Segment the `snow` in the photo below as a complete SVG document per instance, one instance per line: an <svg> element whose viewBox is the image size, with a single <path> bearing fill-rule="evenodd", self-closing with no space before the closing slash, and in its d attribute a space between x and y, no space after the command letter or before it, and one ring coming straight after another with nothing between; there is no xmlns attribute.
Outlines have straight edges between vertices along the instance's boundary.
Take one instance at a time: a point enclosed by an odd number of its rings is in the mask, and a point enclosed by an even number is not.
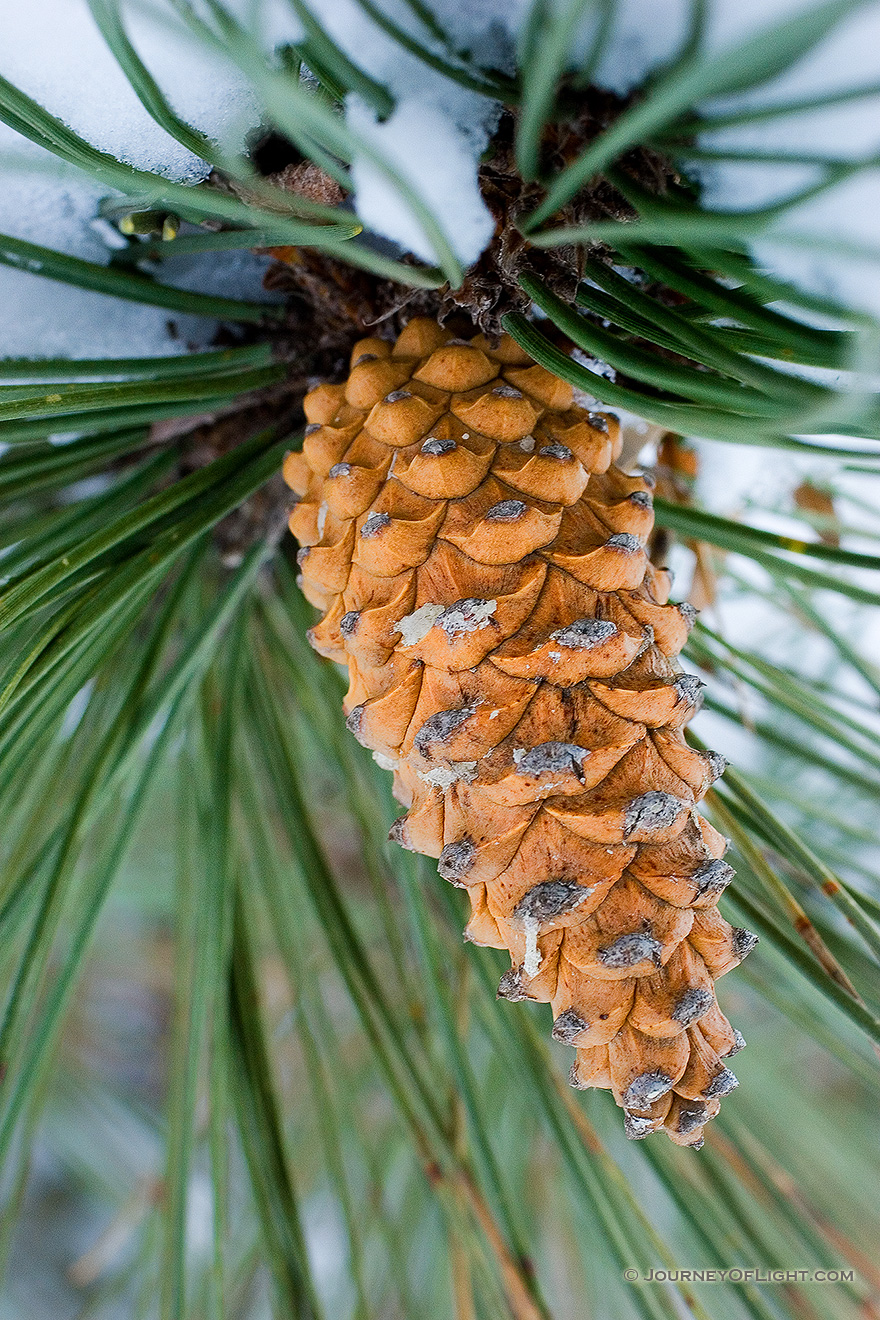
<svg viewBox="0 0 880 1320"><path fill-rule="evenodd" d="M169 340L167 323L172 314L162 309L145 307L51 281L20 270L0 266L0 356L77 357L165 354L175 351L175 343ZM88 260L105 262L108 251L90 225L105 189L56 166L37 172L11 170L7 164L3 169L3 187L0 191L0 232L38 243ZM181 337L176 346L183 351L187 343L206 345L214 332L214 323L200 318L174 316ZM24 160L47 156L38 147L22 146L20 137L0 124L0 152L13 147Z"/></svg>
<svg viewBox="0 0 880 1320"><path fill-rule="evenodd" d="M673 58L683 41L690 7L689 0L619 0L610 41L598 63L595 80L599 85L623 95L642 83L648 74ZM581 46L586 50L593 35L596 18L581 31ZM714 0L722 5L725 0ZM768 9L772 0L767 0Z"/></svg>
<svg viewBox="0 0 880 1320"><path fill-rule="evenodd" d="M449 763L426 772L418 772L418 777L431 786L436 787L444 792L459 780L469 784L476 778L477 770L477 761L463 761Z"/></svg>
<svg viewBox="0 0 880 1320"><path fill-rule="evenodd" d="M523 919L523 925L526 937L523 967L526 976L531 979L538 975L542 960L538 945L538 939L539 921L534 916L528 916Z"/></svg>
<svg viewBox="0 0 880 1320"><path fill-rule="evenodd" d="M493 103L444 79L409 55L367 21L354 0L325 0L316 7L331 36L393 93L398 107L384 123L355 96L346 104L346 123L369 145L378 149L430 206L464 265L475 260L491 236L492 223L476 187L476 168L498 112ZM880 316L880 260L875 219L880 203L880 169L846 181L783 216L754 247L754 256L778 274L810 291ZM706 112L751 108L880 80L880 5L863 6L790 71L765 85L700 107ZM880 151L880 100L880 95L834 108L704 135L699 146L817 153L847 160ZM596 81L620 93L631 91L676 54L686 36L689 0L621 0L610 39L597 67ZM697 168L709 207L730 211L763 206L818 180L821 171L811 165L701 164ZM510 43L520 34L529 6L521 0L480 4L434 0L433 10L455 46L471 48L489 64L508 68ZM363 152L355 157L356 210L366 225L430 262L438 259L433 243L385 173ZM708 51L717 52L816 3L812 0L709 0L705 44ZM808 247L786 236L806 234L875 248L878 261ZM588 51L598 17L587 13L577 39L580 51ZM394 17L423 41L427 38L403 4Z"/></svg>
<svg viewBox="0 0 880 1320"><path fill-rule="evenodd" d="M346 99L346 124L369 149L357 151L353 163L356 211L366 225L428 262L437 262L439 253L411 208L399 195L399 190L368 150L378 151L433 211L460 261L466 265L476 260L491 238L494 224L477 188L477 167L500 110L495 102L448 79L411 54L369 20L355 0L326 0L314 6L328 32L347 54L391 92L397 107L383 124L374 111L354 94ZM513 48L511 20L522 18L528 8L523 2L434 0L432 10L456 47L469 48L489 65L511 67ZM414 38L438 48L410 10L403 4L392 7L393 16Z"/></svg>
<svg viewBox="0 0 880 1320"><path fill-rule="evenodd" d="M93 144L135 166L192 183L206 176L208 166L180 145L148 116L103 40L84 0L30 0L23 6L0 0L0 73ZM0 266L0 356L136 356L173 353L210 344L217 327L213 321L140 306ZM0 195L0 232L92 261L105 263L108 249L94 218L107 188L64 166L58 159L0 123L3 186ZM142 56L170 95L176 111L216 139L242 140L243 125L253 126L259 114L239 74L183 37L170 44L166 27L133 10L129 28ZM177 261L162 271L163 280L232 296L259 296L259 280L265 264L245 254L224 258L222 288L211 288L213 262Z"/></svg>
<svg viewBox="0 0 880 1320"><path fill-rule="evenodd" d="M880 207L880 170L873 169L835 185L832 189L794 208L774 224L769 236L753 245L754 256L780 275L814 293L833 297L854 308L880 316L880 248L876 218ZM876 159L880 150L880 94L836 106L702 135L699 145L713 148L811 153L841 160ZM880 4L870 3L844 22L814 51L772 84L707 106L714 113L780 103L880 82ZM706 204L719 209L747 209L765 206L821 178L821 169L801 165L763 166L752 164L703 165L700 170ZM720 6L715 16L726 40L738 34L732 30L754 15L751 3ZM874 248L874 262L826 251L822 238ZM818 248L791 247L784 236L803 233L819 239ZM774 0L780 11L804 9L804 0Z"/></svg>
<svg viewBox="0 0 880 1320"><path fill-rule="evenodd" d="M880 170L873 170L837 186L826 194L800 206L775 227L768 237L752 245L753 257L784 279L807 291L839 301L845 306L880 319L880 245L877 240L877 217L880 212ZM822 241L830 236L834 241L873 248L873 258L828 251ZM817 241L810 247L792 246L786 235L808 235Z"/></svg>
<svg viewBox="0 0 880 1320"><path fill-rule="evenodd" d="M396 171L432 212L462 265L474 261L490 239L494 225L477 187L477 168L498 116L497 103L430 70L374 24L356 0L308 0L331 37L394 97L395 109L384 121L357 95L348 96L344 115L358 145L353 161L356 211L369 228L428 262L438 261L437 245L387 174ZM166 134L144 110L100 36L85 0L0 0L0 72L101 149L142 168L188 183L204 177L209 167ZM840 183L779 219L754 246L755 256L776 273L812 291L880 315L880 260L809 247L797 236L816 235L877 250L876 217L880 203L880 169ZM40 281L8 269L0 270L0 291L7 313L0 328L0 354L130 354L174 351L166 336L167 313ZM127 28L138 50L180 116L226 147L239 146L260 122L260 110L243 74L216 52L205 49L174 19L170 0L143 5L130 1L124 9ZM91 222L105 189L47 164L47 154L0 127L0 154L16 153L41 168L13 172L4 159L0 230L94 260L106 260L106 250ZM865 4L795 68L766 85L701 107L709 113L765 104L880 80L880 3ZM704 134L700 146L811 152L852 160L880 152L880 96L833 108ZM631 90L675 55L686 33L689 0L621 0L595 80L619 92ZM432 0L432 10L452 50L470 50L484 65L511 71L529 0ZM696 164L708 205L721 210L760 207L820 177L817 167L727 163ZM814 4L814 0L709 0L706 44L713 51ZM266 51L302 35L293 6L284 0L235 0L228 7L256 29ZM384 10L414 38L436 52L444 49L406 0L383 0ZM258 296L259 267L248 259L223 258L222 273L248 296ZM210 322L175 316L180 346L209 343L214 328ZM216 262L179 267L173 278L197 287ZM596 12L585 13L577 44L586 53L595 29Z"/></svg>
<svg viewBox="0 0 880 1320"><path fill-rule="evenodd" d="M753 244L753 255L773 272L808 291L880 317L880 254L876 219L880 206L880 170L870 170L795 208L774 223L767 236ZM873 0L844 21L818 46L786 73L768 83L700 106L701 112L719 114L802 99L880 81L880 6ZM804 153L845 160L876 157L880 151L880 94L842 105L703 134L697 142L701 148ZM621 94L631 91L673 56L683 43L690 5L684 0L622 0L618 8L613 35L597 68L596 81ZM737 211L764 207L820 180L822 171L814 165L702 163L690 167L702 183L704 203L711 209ZM717 52L791 16L817 7L818 0L709 0L705 49ZM874 249L875 259L829 251L821 245L822 236ZM801 242L801 236L820 239L818 249ZM581 46L588 46L590 24L582 33Z"/></svg>
<svg viewBox="0 0 880 1320"><path fill-rule="evenodd" d="M474 262L493 236L494 222L479 193L475 164L478 155L488 140L488 124L477 147L472 133L468 134L438 107L412 97L400 101L392 115L381 125L372 110L353 96L346 105L346 122L366 143L377 149L441 220L446 238L464 266ZM367 226L428 262L437 262L440 255L416 215L400 196L393 180L363 153L354 159L353 171L357 213Z"/></svg>
<svg viewBox="0 0 880 1320"><path fill-rule="evenodd" d="M29 0L24 4L1 0L2 40L0 47L0 73L95 146L128 163L185 182L204 178L208 167L157 125L141 104L100 34L85 0ZM136 4L125 9L127 28L134 45L181 117L217 141L240 140L243 126L258 119L258 110L240 72L178 28L172 29Z"/></svg>
<svg viewBox="0 0 880 1320"><path fill-rule="evenodd" d="M26 271L0 266L0 356L69 357L134 356L162 355L210 345L216 333L216 321L124 301L40 277ZM106 190L0 124L0 156L5 157L0 195L0 233L33 242L92 262L105 263L109 253L99 225L93 219ZM165 282L231 297L266 298L259 285L268 260L243 252L224 254L222 266L212 258L177 258L164 264L159 277ZM13 152L21 167L10 167L9 154Z"/></svg>
<svg viewBox="0 0 880 1320"><path fill-rule="evenodd" d="M414 645L423 640L444 610L443 604L428 602L415 611L399 620L397 627L401 634L401 645L406 647Z"/></svg>

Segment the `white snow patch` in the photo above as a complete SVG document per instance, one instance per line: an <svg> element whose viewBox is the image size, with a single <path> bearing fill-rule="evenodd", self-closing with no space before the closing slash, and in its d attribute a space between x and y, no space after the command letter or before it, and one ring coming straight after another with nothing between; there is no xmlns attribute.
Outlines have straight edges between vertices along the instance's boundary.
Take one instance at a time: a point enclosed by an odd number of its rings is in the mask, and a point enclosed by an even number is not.
<svg viewBox="0 0 880 1320"><path fill-rule="evenodd" d="M381 124L372 110L355 97L347 99L346 123L410 185L438 221L446 240L464 265L474 262L493 236L494 222L480 194L476 174L477 156L488 140L488 121L476 139L438 106L424 101L420 95L401 99L392 115ZM355 158L352 173L356 191L355 202L358 215L367 226L428 262L439 261L438 248L411 207L406 202L393 178L364 153Z"/></svg>
<svg viewBox="0 0 880 1320"><path fill-rule="evenodd" d="M439 767L427 772L419 772L419 778L430 785L445 791L457 781L469 783L476 779L477 761L468 761L466 762L454 762L444 767Z"/></svg>
<svg viewBox="0 0 880 1320"><path fill-rule="evenodd" d="M448 636L478 631L489 625L497 606L497 600L481 600L474 598L463 603L460 609L449 608L443 611L445 617L442 625Z"/></svg>
<svg viewBox="0 0 880 1320"><path fill-rule="evenodd" d="M847 306L880 318L880 244L878 240L877 217L880 212L880 170L871 170L836 187L797 208L773 227L766 237L752 245L753 256L777 275L810 292L837 300ZM874 260L867 260L860 255L834 251L831 245L836 241L873 248ZM784 237L791 232L812 235L818 241L811 247L792 246Z"/></svg>
<svg viewBox="0 0 880 1320"><path fill-rule="evenodd" d="M203 1171L196 1171L188 1179L185 1228L186 1243L189 1250L197 1255L202 1256L207 1253L213 1241L212 1227L214 1210L213 1188L209 1178Z"/></svg>
<svg viewBox="0 0 880 1320"><path fill-rule="evenodd" d="M378 751L373 751L372 756L375 763L382 769L388 771L392 771L396 770L398 764L397 760L386 755Z"/></svg>
<svg viewBox="0 0 880 1320"><path fill-rule="evenodd" d="M444 609L442 604L427 602L418 609L400 620L397 625L402 637L402 646L412 646L421 641L429 632Z"/></svg>
<svg viewBox="0 0 880 1320"><path fill-rule="evenodd" d="M144 109L103 40L85 0L33 0L21 5L0 1L0 73L92 144L135 166L185 183L204 179L210 167L159 127ZM124 301L33 276L28 270L0 268L0 356L134 356L175 353L210 345L216 330L215 321ZM105 263L113 227L96 219L98 206L109 190L5 126L0 124L3 186L0 190L0 232L94 262ZM128 33L178 114L215 141L237 145L258 122L260 112L240 73L182 32L130 5L123 10ZM162 267L161 280L230 296L258 298L266 260L230 252L222 261L178 259Z"/></svg>
<svg viewBox="0 0 880 1320"><path fill-rule="evenodd" d="M160 308L143 306L42 278L27 270L4 267L0 267L0 356L69 357L132 356L184 352L188 346L207 347L214 335L217 323L205 318L179 315ZM0 154L12 150L25 166L37 160L46 167L37 172L12 167L7 161L2 165L3 185L0 189L0 232L91 261L105 263L108 251L90 225L106 188L68 170L41 149L25 141L5 125L0 125ZM169 339L168 321L174 319L177 338Z"/></svg>
<svg viewBox="0 0 880 1320"><path fill-rule="evenodd" d="M92 144L130 164L180 180L204 179L209 167L169 135L148 115L103 39L85 0L28 0L27 4L2 3L2 44L0 48L0 73ZM126 27L134 46L179 115L215 140L241 140L243 124L250 127L259 121L259 112L243 77L232 65L194 39L180 24L172 27L146 11L145 5L123 5Z"/></svg>
<svg viewBox="0 0 880 1320"><path fill-rule="evenodd" d="M616 370L601 360L587 353L579 348L575 348L571 354L572 359L596 374L613 382L616 378Z"/></svg>
<svg viewBox="0 0 880 1320"><path fill-rule="evenodd" d="M531 979L537 975L540 969L542 960L537 943L538 938L539 920L533 916L523 917L522 923L524 928L526 940L523 967L526 975Z"/></svg>
<svg viewBox="0 0 880 1320"><path fill-rule="evenodd" d="M687 0L618 0L613 28L599 61L594 81L620 94L625 94L644 81L648 74L673 56L679 48L683 39L690 5ZM586 52L593 37L599 17L598 13L581 27L580 47ZM773 0L766 0L768 7Z"/></svg>
<svg viewBox="0 0 880 1320"><path fill-rule="evenodd" d="M495 225L479 194L476 175L480 157L501 109L494 100L458 85L413 56L372 22L356 0L324 0L313 8L329 34L355 62L390 92L396 103L395 111L380 125L373 110L354 94L346 100L346 124L403 176L435 214L460 261L474 262L490 239ZM450 49L467 50L485 66L514 71L515 36L530 7L529 0L431 0L430 11L449 38ZM354 156L355 210L367 225L428 261L437 260L434 244L394 186L364 150ZM418 41L443 54L442 48L416 17L415 7L396 3L389 15Z"/></svg>
<svg viewBox="0 0 880 1320"><path fill-rule="evenodd" d="M319 539L323 538L329 507L327 502L323 501L319 506L316 523L318 535Z"/></svg>

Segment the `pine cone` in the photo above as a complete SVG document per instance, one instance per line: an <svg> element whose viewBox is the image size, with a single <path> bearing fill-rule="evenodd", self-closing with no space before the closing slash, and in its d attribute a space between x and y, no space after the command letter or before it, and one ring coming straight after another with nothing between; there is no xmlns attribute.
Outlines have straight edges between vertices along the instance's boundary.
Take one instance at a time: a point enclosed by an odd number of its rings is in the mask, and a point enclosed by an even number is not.
<svg viewBox="0 0 880 1320"><path fill-rule="evenodd" d="M309 637L320 654L348 665L347 726L393 776L396 796L408 809L391 831L400 845L438 858L440 875L469 893L473 911L464 935L475 943L509 950L513 965L500 982L499 997L552 1003L553 1037L576 1048L572 1085L611 1089L634 1139L661 1128L679 1145L700 1146L703 1126L737 1081L722 1061L745 1043L718 1008L713 981L742 960L756 938L727 924L715 905L734 872L722 859L726 842L694 809L724 767L723 757L688 748L681 729L699 706L702 682L673 663L694 620L691 606L667 604L669 574L650 565L644 547L653 525L650 481L612 466L620 448L617 420L574 405L572 388L533 362L508 336L494 350L481 335L467 343L422 318L412 320L394 344L368 338L356 344L347 382L319 385L304 400L308 425L302 452L288 455L284 476L300 498L289 524L300 542L301 588L325 616Z"/></svg>

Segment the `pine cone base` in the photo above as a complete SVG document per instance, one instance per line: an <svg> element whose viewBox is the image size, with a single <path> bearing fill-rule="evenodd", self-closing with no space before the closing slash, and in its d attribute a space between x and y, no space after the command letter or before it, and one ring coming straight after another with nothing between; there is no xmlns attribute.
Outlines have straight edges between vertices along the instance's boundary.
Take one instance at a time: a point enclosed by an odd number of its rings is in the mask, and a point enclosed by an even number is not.
<svg viewBox="0 0 880 1320"><path fill-rule="evenodd" d="M554 1038L576 1049L572 1086L608 1088L624 1111L627 1136L640 1139L661 1128L677 1145L701 1146L704 1125L737 1081L724 1061L745 1043L718 1008L714 981L748 954L756 938L724 921L716 904L734 872L722 859L726 843L695 807L724 768L723 757L688 747L682 728L699 707L702 683L674 663L694 620L690 606L668 604L669 575L651 566L645 547L653 526L650 480L614 467L621 446L616 419L578 407L570 387L535 363L507 336L494 349L484 335L461 341L432 320L415 318L393 343L368 338L355 345L346 382L320 385L305 398L307 426L302 452L288 455L283 475L299 497L289 524L300 545L301 587L324 617L309 635L315 650L348 667L347 727L394 776L394 793L407 810L391 831L399 845L436 857L441 876L467 891L473 909L464 936L477 944L509 950L512 965L499 986L499 997L551 1003Z"/></svg>

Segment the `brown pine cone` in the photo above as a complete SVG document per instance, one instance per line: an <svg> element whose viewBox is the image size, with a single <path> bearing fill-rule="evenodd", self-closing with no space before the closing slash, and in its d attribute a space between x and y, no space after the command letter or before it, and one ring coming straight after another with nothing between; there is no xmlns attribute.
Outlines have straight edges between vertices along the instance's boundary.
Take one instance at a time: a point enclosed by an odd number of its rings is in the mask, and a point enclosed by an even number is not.
<svg viewBox="0 0 880 1320"><path fill-rule="evenodd" d="M670 576L650 565L644 548L653 524L650 481L612 466L620 448L617 420L574 405L572 388L532 361L508 336L493 350L482 336L463 342L429 320L413 319L393 345L375 338L357 343L346 383L318 385L304 400L308 425L302 452L287 457L284 477L300 498L291 516L306 597L325 614L309 638L319 653L349 666L348 728L394 776L395 794L408 809L391 831L400 845L438 858L440 875L468 892L473 909L465 937L512 954L499 996L552 1003L554 1038L576 1048L572 1085L610 1088L635 1139L662 1127L677 1145L700 1146L703 1127L737 1081L723 1061L745 1043L718 1008L713 982L750 952L756 937L725 922L715 904L734 872L722 859L726 842L694 809L724 767L723 757L688 748L681 729L699 707L702 682L673 663L694 620L691 606L666 604Z"/></svg>

